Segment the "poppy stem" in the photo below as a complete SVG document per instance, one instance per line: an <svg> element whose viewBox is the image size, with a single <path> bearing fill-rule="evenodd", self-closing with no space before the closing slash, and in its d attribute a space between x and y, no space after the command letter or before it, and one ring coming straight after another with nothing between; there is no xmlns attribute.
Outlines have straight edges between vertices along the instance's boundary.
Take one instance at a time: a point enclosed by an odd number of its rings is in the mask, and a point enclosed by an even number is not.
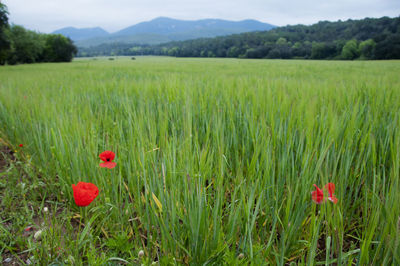
<svg viewBox="0 0 400 266"><path fill-rule="evenodd" d="M83 208L83 220L86 224L87 216L87 207Z"/></svg>
<svg viewBox="0 0 400 266"><path fill-rule="evenodd" d="M110 173L110 178L112 185L112 195L114 196L114 200L116 200L115 194L116 196L115 189L115 185L114 181L115 183L114 176L114 171L113 171L110 169L108 169Z"/></svg>
<svg viewBox="0 0 400 266"><path fill-rule="evenodd" d="M82 216L82 208L80 208L80 214L78 228L78 232L77 237L75 242L76 244L76 249L79 250L79 241L81 233Z"/></svg>

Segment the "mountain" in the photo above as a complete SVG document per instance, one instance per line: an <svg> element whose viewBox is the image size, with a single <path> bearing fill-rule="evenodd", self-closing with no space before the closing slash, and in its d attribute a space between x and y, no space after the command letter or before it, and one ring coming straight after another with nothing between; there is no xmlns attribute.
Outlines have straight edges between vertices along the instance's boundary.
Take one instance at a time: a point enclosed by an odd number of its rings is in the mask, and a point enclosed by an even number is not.
<svg viewBox="0 0 400 266"><path fill-rule="evenodd" d="M180 20L164 17L160 17L149 21L139 23L110 34L100 28L82 29L71 28L71 27L59 30L53 33L60 33L71 38L79 47L88 47L108 43L124 43L147 44L157 44L172 41L179 41L200 38L221 36L239 33L257 31L265 31L276 27L268 23L264 23L254 20L232 21L217 19L208 19L188 21L186 20Z"/></svg>
<svg viewBox="0 0 400 266"><path fill-rule="evenodd" d="M159 17L148 22L143 22L126 28L113 34L116 35L131 35L141 33L150 33L164 35L190 34L195 36L195 33L200 33L200 35L204 35L208 33L214 37L219 31L224 35L228 32L228 34L253 31L259 31L272 29L275 26L254 20L232 21L217 19L207 19L191 21L180 20L163 17ZM210 37L208 36L200 36L203 37Z"/></svg>
<svg viewBox="0 0 400 266"><path fill-rule="evenodd" d="M184 57L222 57L241 58L322 59L348 60L361 59L400 59L400 16L393 18L386 17L378 18L367 18L359 20L335 21L337 22L321 21L312 25L297 25L281 27L266 31L249 32L211 38L203 38L181 41L177 41L155 45L136 45L120 43L106 44L88 48L80 47L78 56L121 55L129 56L142 55L154 55Z"/></svg>
<svg viewBox="0 0 400 266"><path fill-rule="evenodd" d="M77 41L85 39L95 38L108 36L109 34L108 32L103 29L99 27L91 28L82 28L80 29L72 27L67 27L55 31L52 33L57 34L61 34L72 39L73 41Z"/></svg>

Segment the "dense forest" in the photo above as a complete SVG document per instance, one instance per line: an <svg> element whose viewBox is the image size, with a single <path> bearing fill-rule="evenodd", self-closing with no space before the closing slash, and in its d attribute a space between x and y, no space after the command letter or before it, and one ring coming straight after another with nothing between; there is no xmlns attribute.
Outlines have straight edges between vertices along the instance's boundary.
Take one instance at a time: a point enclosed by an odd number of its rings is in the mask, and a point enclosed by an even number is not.
<svg viewBox="0 0 400 266"><path fill-rule="evenodd" d="M15 25L9 25L7 8L4 4L0 3L0 65L9 64L44 62L70 62L75 54L77 53L77 48L70 39L58 34L43 34L28 30L21 26Z"/></svg>
<svg viewBox="0 0 400 266"><path fill-rule="evenodd" d="M324 21L308 26L298 25L281 27L268 31L244 33L221 37L199 39L176 42L172 42L156 45L136 45L120 43L106 44L88 48L79 48L78 56L149 55L164 55L180 57L220 57L243 58L270 58L293 59L341 59L345 60L364 59L400 59L400 17L393 18L383 17L378 19L367 18L360 20L352 20L332 22Z"/></svg>

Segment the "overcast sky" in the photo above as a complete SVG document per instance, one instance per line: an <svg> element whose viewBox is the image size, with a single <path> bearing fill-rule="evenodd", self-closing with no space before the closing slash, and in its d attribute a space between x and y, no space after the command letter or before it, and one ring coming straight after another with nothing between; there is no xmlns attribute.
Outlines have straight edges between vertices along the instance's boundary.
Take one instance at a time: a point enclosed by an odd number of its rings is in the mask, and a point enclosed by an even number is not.
<svg viewBox="0 0 400 266"><path fill-rule="evenodd" d="M301 1L291 0L140 0L40 0L36 1L30 0L0 0L8 6L10 22L15 24L22 25L30 29L48 33L61 28L69 26L80 28L99 26L108 31L113 32L143 21L147 21L160 16L188 20L194 20L208 18L216 18L232 20L254 19L279 26L291 24L312 24L322 20L337 21L335 20L358 19L368 17L380 17L385 16L394 17L400 15L400 0L305 0Z"/></svg>

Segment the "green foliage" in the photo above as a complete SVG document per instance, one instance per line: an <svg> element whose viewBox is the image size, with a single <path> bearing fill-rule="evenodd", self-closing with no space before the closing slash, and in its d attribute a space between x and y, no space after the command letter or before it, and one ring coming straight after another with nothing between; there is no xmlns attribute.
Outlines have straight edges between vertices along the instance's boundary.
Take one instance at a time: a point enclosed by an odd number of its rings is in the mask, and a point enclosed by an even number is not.
<svg viewBox="0 0 400 266"><path fill-rule="evenodd" d="M325 47L326 47L325 43L312 42L311 58L314 59L321 59L325 58L326 54L325 53Z"/></svg>
<svg viewBox="0 0 400 266"><path fill-rule="evenodd" d="M77 49L73 43L70 39L60 34L50 34L46 36L45 47L43 52L44 56L44 60L47 62L70 62L75 54L77 53Z"/></svg>
<svg viewBox="0 0 400 266"><path fill-rule="evenodd" d="M399 265L400 167L400 92L399 61L337 61L202 59L159 57L138 57L133 61L129 58L104 59L79 59L71 63L6 66L0 72L0 136L13 146L24 143L22 161L35 171L27 176L13 170L6 171L8 177L1 176L0 211L2 220L0 238L6 245L1 256L28 254L36 259L35 264L64 263L70 265L150 264L157 260L160 264L221 265ZM72 195L71 184L79 181L94 182L100 189L100 194L88 208L76 207ZM38 222L40 228L46 228L42 241L34 241L32 234L22 238L24 227L39 218L41 202L53 211L48 223ZM321 187L328 182L335 183L338 203L315 204L310 200L314 183ZM117 167L111 170L99 168L99 153L109 149L116 152ZM144 256L139 260L138 251L143 250Z"/></svg>
<svg viewBox="0 0 400 266"><path fill-rule="evenodd" d="M359 48L362 60L363 59L373 59L374 57L374 56L376 45L375 41L373 39L369 39L364 41L359 44Z"/></svg>
<svg viewBox="0 0 400 266"><path fill-rule="evenodd" d="M276 41L276 45L279 45L277 46L281 45L282 46L287 44L287 40L285 38L281 37Z"/></svg>
<svg viewBox="0 0 400 266"><path fill-rule="evenodd" d="M336 45L335 45L332 43L323 43L313 42L312 44L311 55L311 59L330 59L336 55Z"/></svg>
<svg viewBox="0 0 400 266"><path fill-rule="evenodd" d="M241 53L241 49L235 46L233 46L229 48L227 53L227 57L239 57L239 56Z"/></svg>
<svg viewBox="0 0 400 266"><path fill-rule="evenodd" d="M352 40L347 41L342 50L341 57L342 55L342 59L348 60L352 60L358 58L360 54L358 46L357 40L354 39Z"/></svg>
<svg viewBox="0 0 400 266"><path fill-rule="evenodd" d="M377 43L375 51L375 56L376 58L385 59L400 59L400 33L399 31L395 34L383 34L382 39L378 42Z"/></svg>
<svg viewBox="0 0 400 266"><path fill-rule="evenodd" d="M123 256L125 257L130 254L133 250L133 244L130 242L129 237L126 232L120 232L122 233L117 233L117 235L112 238L109 238L106 242L106 246L111 250L115 252L116 252L116 256Z"/></svg>
<svg viewBox="0 0 400 266"><path fill-rule="evenodd" d="M8 14L7 7L2 3L0 3L0 29L4 29L3 28L8 26Z"/></svg>
<svg viewBox="0 0 400 266"><path fill-rule="evenodd" d="M70 62L77 50L71 40L61 35L49 34L41 34L27 30L21 26L12 25L8 33L11 45L10 49L6 53L7 57L6 62L11 65L21 63L51 62Z"/></svg>
<svg viewBox="0 0 400 266"><path fill-rule="evenodd" d="M6 6L0 2L0 65L2 65L5 63L8 51L10 47L10 42L7 34L8 26L9 28L8 21L8 12Z"/></svg>
<svg viewBox="0 0 400 266"><path fill-rule="evenodd" d="M44 36L36 33L32 31L27 30L21 26L13 25L10 29L11 48L8 54L7 62L10 64L25 63L32 63L39 62L43 60Z"/></svg>

